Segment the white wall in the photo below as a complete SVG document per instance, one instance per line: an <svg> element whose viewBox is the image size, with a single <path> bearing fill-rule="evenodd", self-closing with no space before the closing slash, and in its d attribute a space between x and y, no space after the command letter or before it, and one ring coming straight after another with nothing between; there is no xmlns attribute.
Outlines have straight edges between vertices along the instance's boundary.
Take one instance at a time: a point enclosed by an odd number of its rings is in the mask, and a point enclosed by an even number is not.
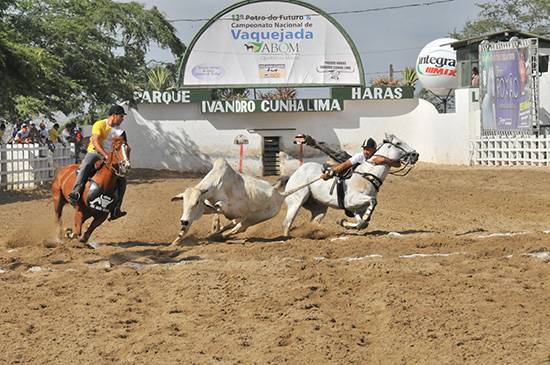
<svg viewBox="0 0 550 365"><path fill-rule="evenodd" d="M262 136L281 136L281 173L288 173L298 166L298 146L293 144L293 137L299 133L309 134L318 140L327 142L336 148L341 148L351 153L359 152L362 141L372 135L379 142L386 132L396 134L419 152L421 161L451 164L468 164L470 160L470 141L479 129L479 113L476 102L472 98L473 89L461 89L456 91L456 113L439 114L431 104L421 99L369 101L345 101L344 112L309 113L200 114L199 104L172 104L168 105L142 104L136 109L131 109L124 124L132 146L132 158L134 167L199 172L209 171L213 159L220 157L227 159L234 167L238 166L239 146L233 144L234 138L240 134L246 135L250 143L245 146L245 156L244 173L256 175L261 174ZM321 160L327 158L310 147L305 147L306 160Z"/></svg>

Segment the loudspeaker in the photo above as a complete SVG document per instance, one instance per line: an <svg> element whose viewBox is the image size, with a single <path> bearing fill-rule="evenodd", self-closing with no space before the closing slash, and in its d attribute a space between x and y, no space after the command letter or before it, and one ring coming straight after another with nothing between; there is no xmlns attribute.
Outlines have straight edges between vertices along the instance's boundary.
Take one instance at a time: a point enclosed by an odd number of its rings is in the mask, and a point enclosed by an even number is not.
<svg viewBox="0 0 550 365"><path fill-rule="evenodd" d="M549 56L550 55L539 55L538 64L539 62L539 72L541 73L548 72Z"/></svg>

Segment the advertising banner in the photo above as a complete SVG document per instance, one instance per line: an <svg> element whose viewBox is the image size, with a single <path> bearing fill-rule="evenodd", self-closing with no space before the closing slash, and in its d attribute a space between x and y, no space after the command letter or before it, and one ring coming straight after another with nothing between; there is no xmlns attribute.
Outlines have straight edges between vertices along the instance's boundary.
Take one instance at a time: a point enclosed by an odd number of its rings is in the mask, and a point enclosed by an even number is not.
<svg viewBox="0 0 550 365"><path fill-rule="evenodd" d="M522 130L529 129L533 126L532 110L535 106L533 102L533 86L530 51L529 44L523 45L518 42L512 43L508 41L505 45L497 44L492 48L484 50L480 48L481 104L481 114L482 128L486 130Z"/></svg>
<svg viewBox="0 0 550 365"><path fill-rule="evenodd" d="M268 86L310 86L363 85L363 71L359 56L351 40L332 18L308 4L297 2L275 1L241 2L229 8L212 19L193 40L182 62L180 82L180 86L239 87Z"/></svg>
<svg viewBox="0 0 550 365"><path fill-rule="evenodd" d="M457 88L458 83L457 79L456 64L456 51L449 45L457 40L450 38L440 38L429 43L422 49L417 58L416 68L418 79L424 88L429 90L436 95L444 96L448 96L452 90Z"/></svg>

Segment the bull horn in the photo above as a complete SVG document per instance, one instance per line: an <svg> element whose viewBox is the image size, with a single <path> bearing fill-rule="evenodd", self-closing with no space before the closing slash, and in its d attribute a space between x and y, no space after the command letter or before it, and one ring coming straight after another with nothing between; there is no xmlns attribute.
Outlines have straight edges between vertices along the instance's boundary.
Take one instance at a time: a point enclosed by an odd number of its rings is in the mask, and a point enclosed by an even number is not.
<svg viewBox="0 0 550 365"><path fill-rule="evenodd" d="M215 210L219 213L221 212L221 203L219 202L215 202L217 203L213 204L207 199L205 199L204 202L205 205Z"/></svg>
<svg viewBox="0 0 550 365"><path fill-rule="evenodd" d="M186 232L182 231L181 230L177 237L171 244L171 246L175 246L180 244L182 242Z"/></svg>
<svg viewBox="0 0 550 365"><path fill-rule="evenodd" d="M181 194L176 195L171 198L171 201L183 200L184 193L179 193Z"/></svg>

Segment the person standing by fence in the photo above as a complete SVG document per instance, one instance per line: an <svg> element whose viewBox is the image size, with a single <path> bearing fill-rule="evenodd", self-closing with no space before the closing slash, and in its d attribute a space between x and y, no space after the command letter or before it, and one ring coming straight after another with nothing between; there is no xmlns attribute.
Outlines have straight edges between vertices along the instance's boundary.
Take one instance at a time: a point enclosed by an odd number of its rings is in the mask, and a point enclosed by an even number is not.
<svg viewBox="0 0 550 365"><path fill-rule="evenodd" d="M62 131L61 136L63 141L67 144L73 143L75 142L74 137L73 131L74 129L74 123L70 122L65 125L65 127Z"/></svg>
<svg viewBox="0 0 550 365"><path fill-rule="evenodd" d="M59 130L59 125L58 123L54 123L54 125L48 131L49 138L51 142L55 144L57 143L61 143L64 145L65 145L63 141L60 139Z"/></svg>
<svg viewBox="0 0 550 365"><path fill-rule="evenodd" d="M471 82L471 86L474 87L479 87L480 85L480 78L479 71L477 67L473 67L472 71Z"/></svg>
<svg viewBox="0 0 550 365"><path fill-rule="evenodd" d="M36 126L34 122L31 122L30 125L29 132L30 142L27 143L39 143L40 139L40 136L39 131Z"/></svg>
<svg viewBox="0 0 550 365"><path fill-rule="evenodd" d="M0 145L4 144L3 143L3 140L6 128L6 126L4 122L3 122L1 123L0 124Z"/></svg>
<svg viewBox="0 0 550 365"><path fill-rule="evenodd" d="M18 132L17 131L13 140L13 143L23 144L24 143L32 143L32 139L30 136L30 131L26 123L22 123L24 124L21 124L21 128Z"/></svg>

